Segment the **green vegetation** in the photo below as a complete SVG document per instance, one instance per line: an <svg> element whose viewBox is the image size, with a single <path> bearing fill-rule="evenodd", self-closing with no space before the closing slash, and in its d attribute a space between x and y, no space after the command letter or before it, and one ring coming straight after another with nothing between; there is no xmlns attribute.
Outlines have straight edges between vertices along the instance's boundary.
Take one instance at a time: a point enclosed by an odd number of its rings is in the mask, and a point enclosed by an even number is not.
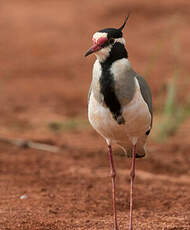
<svg viewBox="0 0 190 230"><path fill-rule="evenodd" d="M163 110L162 112L155 111L156 114L156 118L159 117L159 120L155 118L155 128L154 135L153 135L157 141L164 141L170 136L174 135L177 130L182 122L189 116L190 116L190 103L180 103L177 99L177 92L180 88L177 88L177 81L179 73L179 70L175 72L173 80L167 85L167 90L166 99Z"/></svg>
<svg viewBox="0 0 190 230"><path fill-rule="evenodd" d="M187 99L184 99L183 102L180 102L178 96L178 92L183 89L179 86L178 82L181 78L182 67L179 58L181 54L181 50L179 41L175 38L171 38L172 48L172 57L175 62L173 66L173 75L171 81L167 84L165 92L165 87L161 89L160 94L160 102L155 105L154 103L154 119L152 137L157 141L166 141L168 137L174 135L177 131L182 122L190 115L190 104ZM157 63L157 59L159 58L162 48L163 40L161 40L167 36L163 36L163 37L160 41L156 46L149 61L145 72L145 76L149 76L151 71ZM163 104L163 97L165 95L165 101ZM171 26L173 24L171 20Z"/></svg>
<svg viewBox="0 0 190 230"><path fill-rule="evenodd" d="M162 120L157 133L157 140L162 141L166 140L168 136L170 136L174 135L177 130L179 126L190 114L190 105L187 105L183 106L179 103L177 103L176 96L177 90L176 86L176 82L174 79L169 85L168 83L167 91L167 95L163 113L161 114Z"/></svg>
<svg viewBox="0 0 190 230"><path fill-rule="evenodd" d="M52 131L56 132L61 131L61 132L64 131L71 131L85 129L89 127L89 123L88 120L86 120L78 118L71 118L73 119L68 119L64 121L54 121L48 124L48 128Z"/></svg>

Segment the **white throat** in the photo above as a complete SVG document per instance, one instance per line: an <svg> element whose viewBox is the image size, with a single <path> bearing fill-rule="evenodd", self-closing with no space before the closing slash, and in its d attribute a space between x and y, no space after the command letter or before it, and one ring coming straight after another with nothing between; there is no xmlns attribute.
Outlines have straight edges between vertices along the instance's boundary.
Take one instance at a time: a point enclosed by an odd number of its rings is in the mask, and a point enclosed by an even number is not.
<svg viewBox="0 0 190 230"><path fill-rule="evenodd" d="M101 62L104 62L106 60L110 53L111 49L112 46L110 45L102 49L97 52L95 52L95 55L97 59Z"/></svg>

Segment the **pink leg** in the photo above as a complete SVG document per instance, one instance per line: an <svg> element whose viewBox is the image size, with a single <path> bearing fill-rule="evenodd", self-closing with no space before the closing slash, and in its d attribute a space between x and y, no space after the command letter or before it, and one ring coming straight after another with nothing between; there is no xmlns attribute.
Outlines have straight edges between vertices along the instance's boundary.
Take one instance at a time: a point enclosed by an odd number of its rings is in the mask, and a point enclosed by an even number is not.
<svg viewBox="0 0 190 230"><path fill-rule="evenodd" d="M112 154L112 150L111 145L108 145L108 147L110 162L111 173L112 181L112 197L113 203L114 219L114 230L119 230L117 222L117 217L116 206L115 191L115 184L116 172L114 166L113 158Z"/></svg>
<svg viewBox="0 0 190 230"><path fill-rule="evenodd" d="M130 175L131 181L130 197L130 225L129 230L133 230L132 216L133 208L133 186L135 175L135 165L136 149L136 145L134 145L132 151L132 163Z"/></svg>

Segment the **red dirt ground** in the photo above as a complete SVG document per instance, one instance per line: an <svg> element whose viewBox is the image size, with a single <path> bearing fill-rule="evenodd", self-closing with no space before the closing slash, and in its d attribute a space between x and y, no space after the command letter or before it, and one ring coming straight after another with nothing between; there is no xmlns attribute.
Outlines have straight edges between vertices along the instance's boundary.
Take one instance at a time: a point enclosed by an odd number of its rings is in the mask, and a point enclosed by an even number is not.
<svg viewBox="0 0 190 230"><path fill-rule="evenodd" d="M136 71L145 75L152 89L154 104L158 107L162 107L166 85L179 67L180 73L179 89L178 97L181 103L189 99L188 93L190 88L188 76L190 47L189 42L189 22L190 18L189 9L190 5L187 0L145 1L130 0L90 1L85 0L79 3L73 0L67 1L25 1L9 1L1 0L0 17L1 34L0 39L0 58L1 62L0 75L0 115L1 137L26 138L42 142L55 144L61 147L60 152L54 153L28 149L20 149L9 144L1 143L0 148L0 230L61 230L112 229L111 181L109 175L109 164L104 141L87 125L81 128L71 128L61 132L55 132L49 129L47 125L53 122L62 122L72 118L87 120L87 99L88 89L91 79L91 69L94 58L85 59L83 55L91 44L91 37L94 32L105 27L119 27L129 9L132 13L125 32L130 60ZM188 118L173 137L168 138L167 142L160 144L150 139L149 144L150 153L146 159L137 160L135 188L134 229L139 230L190 230L190 146L189 137L190 121ZM119 225L121 230L128 229L129 215L129 177L130 161L122 156L114 155L117 172L117 198Z"/></svg>

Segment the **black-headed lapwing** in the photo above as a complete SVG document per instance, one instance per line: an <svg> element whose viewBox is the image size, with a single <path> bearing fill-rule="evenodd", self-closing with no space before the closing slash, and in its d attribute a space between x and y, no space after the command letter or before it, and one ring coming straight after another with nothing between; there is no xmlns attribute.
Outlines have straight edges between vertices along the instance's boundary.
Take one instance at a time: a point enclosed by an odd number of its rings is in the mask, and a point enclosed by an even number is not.
<svg viewBox="0 0 190 230"><path fill-rule="evenodd" d="M88 114L89 120L94 129L106 140L108 147L110 162L112 182L113 205L114 215L114 230L118 230L115 194L115 181L116 173L113 160L111 143L115 143L121 146L125 151L129 157L132 157L132 161L130 177L131 179L130 202L130 230L133 229L132 221L133 199L133 184L135 176L135 158L145 157L146 151L146 140L152 127L152 119L153 115L152 106L152 99L150 89L145 80L133 70L128 59L128 53L125 46L125 41L122 35L122 31L128 19L128 15L120 29L110 28L103 29L93 34L93 46L86 52L85 57L93 53L95 54L97 59L94 63L92 81L89 93L88 108Z"/></svg>

